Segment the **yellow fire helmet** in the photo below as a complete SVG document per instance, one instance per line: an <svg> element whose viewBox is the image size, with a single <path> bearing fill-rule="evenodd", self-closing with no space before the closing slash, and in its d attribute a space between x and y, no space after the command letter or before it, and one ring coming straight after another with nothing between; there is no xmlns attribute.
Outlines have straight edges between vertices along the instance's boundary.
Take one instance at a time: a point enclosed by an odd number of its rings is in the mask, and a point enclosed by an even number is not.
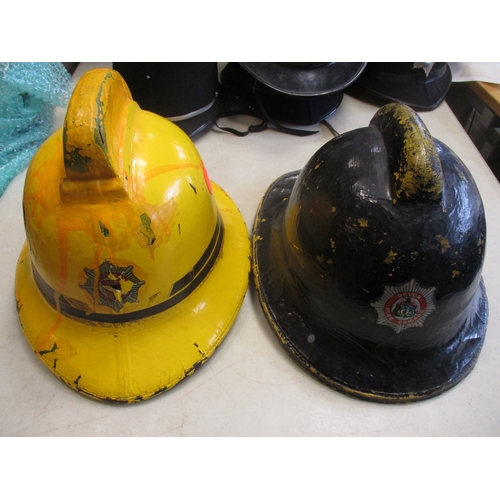
<svg viewBox="0 0 500 500"><path fill-rule="evenodd" d="M133 100L125 81L116 71L101 68L87 72L79 81L71 98L63 127L48 138L35 155L26 175L23 205L27 240L20 254L16 275L16 297L20 320L26 336L37 355L54 374L78 392L100 400L128 403L144 400L170 389L207 360L222 341L235 320L247 289L250 265L250 242L244 221L236 205L217 184L210 182L203 163L193 143L181 129L166 119L141 109Z"/></svg>

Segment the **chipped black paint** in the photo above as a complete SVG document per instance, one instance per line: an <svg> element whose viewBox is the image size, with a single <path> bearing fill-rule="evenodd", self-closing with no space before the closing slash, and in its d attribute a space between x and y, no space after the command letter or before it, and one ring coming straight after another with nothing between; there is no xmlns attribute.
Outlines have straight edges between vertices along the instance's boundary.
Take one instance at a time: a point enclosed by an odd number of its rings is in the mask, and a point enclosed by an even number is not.
<svg viewBox="0 0 500 500"><path fill-rule="evenodd" d="M107 73L97 93L96 98L96 102L97 112L95 118L94 139L95 145L99 147L107 158L109 154L104 120L106 110L104 101L102 100L102 96L107 83L107 79L115 79L111 73Z"/></svg>
<svg viewBox="0 0 500 500"><path fill-rule="evenodd" d="M139 232L146 240L148 246L152 246L155 243L156 239L155 235L151 227L151 218L145 213L140 215L141 224L141 228Z"/></svg>
<svg viewBox="0 0 500 500"><path fill-rule="evenodd" d="M66 168L75 172L81 173L85 173L89 171L89 166L90 158L86 156L81 155L82 148L75 148L70 151L66 149L65 154L65 164Z"/></svg>
<svg viewBox="0 0 500 500"><path fill-rule="evenodd" d="M110 236L109 230L106 227L101 221L99 221L99 225L100 231L103 235L106 238Z"/></svg>
<svg viewBox="0 0 500 500"><path fill-rule="evenodd" d="M190 369L185 371L185 377L189 377L190 376L200 367L201 367L206 360L206 358L195 363Z"/></svg>
<svg viewBox="0 0 500 500"><path fill-rule="evenodd" d="M109 403L113 405L128 405L133 404L153 398L162 394L170 390L181 380L191 375L207 361L208 357L206 357L197 362L189 369L185 370L183 375L175 383L168 387L166 386L160 388L151 393L138 394L133 399L119 398L114 398L109 396L103 397L100 396L80 385L81 375L78 376L72 383L64 379L60 376L56 374L61 381L70 388L75 389L79 393L102 403Z"/></svg>
<svg viewBox="0 0 500 500"><path fill-rule="evenodd" d="M42 356L47 354L55 352L58 348L57 344L54 341L53 347L49 350L44 350L38 351L38 354Z"/></svg>
<svg viewBox="0 0 500 500"><path fill-rule="evenodd" d="M112 405L129 405L141 402L158 396L172 389L175 384L169 387L165 386L158 389L152 393L148 393L140 394L131 399L107 397L102 397L78 385L80 377L73 383L77 385L70 384L61 379L65 384L77 390L81 394L98 401L102 403L108 403ZM190 370L186 370L181 378L178 382L184 378L193 374L195 370L199 368L206 360L196 363Z"/></svg>

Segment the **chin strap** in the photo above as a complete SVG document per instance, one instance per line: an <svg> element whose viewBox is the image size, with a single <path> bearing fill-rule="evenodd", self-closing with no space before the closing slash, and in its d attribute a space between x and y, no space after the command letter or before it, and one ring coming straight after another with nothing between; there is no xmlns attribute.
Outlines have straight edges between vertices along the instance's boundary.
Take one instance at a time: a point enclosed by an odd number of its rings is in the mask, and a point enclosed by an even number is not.
<svg viewBox="0 0 500 500"><path fill-rule="evenodd" d="M263 121L258 124L250 125L246 131L240 131L230 127L222 127L218 125L216 121L213 123L221 130L229 132L240 137L244 137L253 132L260 132L267 129L268 123L267 121ZM310 135L317 133L319 131L306 131L294 129L290 129L279 125L272 121L270 122L279 130L283 132L299 136L303 136ZM332 126L328 121L322 120L320 123L324 125L332 133L333 137L340 135Z"/></svg>
<svg viewBox="0 0 500 500"><path fill-rule="evenodd" d="M262 105L258 94L255 94L260 112L263 115L264 119L260 124L250 125L246 131L241 131L228 127L220 127L215 120L215 125L220 129L234 134L242 138L252 132L260 132L267 129L268 124L271 124L279 131L289 134L302 137L315 134L319 131L310 131L291 128L286 127L274 121L267 113ZM240 114L245 114L243 110Z"/></svg>
<svg viewBox="0 0 500 500"><path fill-rule="evenodd" d="M213 123L221 130L229 132L240 137L244 137L248 135L249 133L254 132L259 132L264 130L267 129L267 122L263 120L260 124L250 125L246 131L239 131L233 128L229 127L222 127L218 125L216 121Z"/></svg>
<svg viewBox="0 0 500 500"><path fill-rule="evenodd" d="M324 119L319 123L321 123L332 133L333 137L335 137L339 135L339 134L334 128L328 121Z"/></svg>

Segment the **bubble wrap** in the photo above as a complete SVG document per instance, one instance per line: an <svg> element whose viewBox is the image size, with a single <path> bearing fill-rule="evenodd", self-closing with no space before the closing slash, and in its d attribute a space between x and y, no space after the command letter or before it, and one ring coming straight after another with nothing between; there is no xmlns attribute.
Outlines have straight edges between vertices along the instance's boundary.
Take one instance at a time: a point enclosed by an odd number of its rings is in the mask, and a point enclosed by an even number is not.
<svg viewBox="0 0 500 500"><path fill-rule="evenodd" d="M72 86L71 77L62 63L14 63L0 62L0 196L2 196L6 188L12 179L28 165L37 149L50 134L53 128L55 106L63 107L67 105L71 92Z"/></svg>

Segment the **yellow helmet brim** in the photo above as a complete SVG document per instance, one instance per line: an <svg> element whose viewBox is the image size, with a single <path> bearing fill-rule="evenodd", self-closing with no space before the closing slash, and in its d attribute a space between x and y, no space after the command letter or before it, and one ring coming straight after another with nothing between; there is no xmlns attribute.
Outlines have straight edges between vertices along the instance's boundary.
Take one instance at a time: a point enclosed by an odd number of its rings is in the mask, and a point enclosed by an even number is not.
<svg viewBox="0 0 500 500"><path fill-rule="evenodd" d="M24 332L34 351L50 370L70 387L92 398L116 402L131 403L147 399L166 391L191 374L209 358L225 337L234 321L243 301L247 289L250 267L250 243L245 223L237 207L228 195L216 184L212 182L216 203L225 227L222 249L212 269L202 283L186 298L176 305L160 313L140 320L123 323L99 323L67 317L49 305L40 292L34 280L27 243L23 248L19 258L16 275L16 296L19 315Z"/></svg>

